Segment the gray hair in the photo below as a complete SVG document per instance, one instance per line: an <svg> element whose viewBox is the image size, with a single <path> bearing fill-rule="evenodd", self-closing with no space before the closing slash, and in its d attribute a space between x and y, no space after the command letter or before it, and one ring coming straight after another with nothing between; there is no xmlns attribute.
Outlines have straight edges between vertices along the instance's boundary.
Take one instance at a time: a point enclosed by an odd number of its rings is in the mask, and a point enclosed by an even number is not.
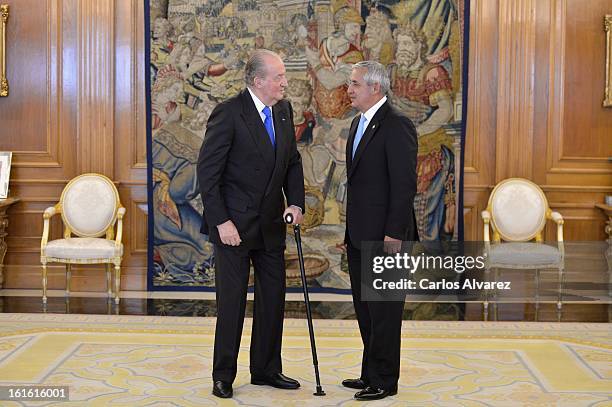
<svg viewBox="0 0 612 407"><path fill-rule="evenodd" d="M379 84L381 93L386 95L389 91L390 87L390 81L388 73L384 65L376 61L362 61L353 65L352 69L365 69L367 70L364 76L364 79L368 85Z"/></svg>
<svg viewBox="0 0 612 407"><path fill-rule="evenodd" d="M257 49L251 56L248 60L245 69L245 81L247 85L254 85L254 81L255 77L264 77L266 73L266 69L265 56L274 56L281 59L279 55L272 51L265 49Z"/></svg>

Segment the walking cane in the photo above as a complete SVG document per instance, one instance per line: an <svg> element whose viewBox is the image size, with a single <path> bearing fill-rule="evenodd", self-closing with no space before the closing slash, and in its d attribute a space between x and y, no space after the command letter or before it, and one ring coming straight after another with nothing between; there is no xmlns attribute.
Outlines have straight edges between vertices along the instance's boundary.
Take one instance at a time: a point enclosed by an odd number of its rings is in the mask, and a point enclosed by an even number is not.
<svg viewBox="0 0 612 407"><path fill-rule="evenodd" d="M313 325L307 285L305 272L303 255L301 243L300 228L300 224L293 225L298 254L301 277L304 295L309 331L312 356L316 382L316 389L315 396L324 396L325 394L321 386L320 381L316 348ZM291 224L293 221L293 217L291 213L288 213L285 217L286 224Z"/></svg>

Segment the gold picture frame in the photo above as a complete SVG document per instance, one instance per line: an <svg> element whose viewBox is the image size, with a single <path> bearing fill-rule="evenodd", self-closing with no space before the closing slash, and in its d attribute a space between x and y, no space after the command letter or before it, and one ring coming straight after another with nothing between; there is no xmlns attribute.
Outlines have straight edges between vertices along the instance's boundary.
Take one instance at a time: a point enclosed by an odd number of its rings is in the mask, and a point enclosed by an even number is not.
<svg viewBox="0 0 612 407"><path fill-rule="evenodd" d="M612 15L605 15L604 20L604 27L606 38L606 47L605 70L605 81L604 96L603 107L612 107Z"/></svg>
<svg viewBox="0 0 612 407"><path fill-rule="evenodd" d="M7 97L9 93L9 87L8 80L6 74L6 25L8 20L9 12L9 5L0 5L0 97Z"/></svg>

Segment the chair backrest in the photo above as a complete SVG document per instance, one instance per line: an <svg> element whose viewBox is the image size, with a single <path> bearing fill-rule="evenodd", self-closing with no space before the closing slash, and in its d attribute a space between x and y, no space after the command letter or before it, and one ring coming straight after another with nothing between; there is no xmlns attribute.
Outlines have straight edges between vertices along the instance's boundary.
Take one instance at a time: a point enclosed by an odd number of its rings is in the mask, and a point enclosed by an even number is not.
<svg viewBox="0 0 612 407"><path fill-rule="evenodd" d="M506 241L528 241L534 238L541 241L541 232L546 223L546 214L549 209L547 200L542 190L534 183L524 178L509 178L496 185L491 194L488 205L488 210L491 214L491 221L495 235Z"/></svg>
<svg viewBox="0 0 612 407"><path fill-rule="evenodd" d="M106 233L108 228L112 228L116 220L118 210L120 203L118 191L110 179L101 174L89 173L78 176L70 181L63 190L60 201L62 219L67 229L79 237L98 237Z"/></svg>

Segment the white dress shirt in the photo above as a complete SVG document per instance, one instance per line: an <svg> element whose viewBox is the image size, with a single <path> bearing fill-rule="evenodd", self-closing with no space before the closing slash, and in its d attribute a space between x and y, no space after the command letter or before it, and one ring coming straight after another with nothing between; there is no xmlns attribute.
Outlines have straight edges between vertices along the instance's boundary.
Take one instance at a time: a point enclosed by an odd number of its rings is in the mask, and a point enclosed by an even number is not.
<svg viewBox="0 0 612 407"><path fill-rule="evenodd" d="M364 131L365 133L365 130L373 117L382 105L387 101L387 97L383 96L379 101L364 113L362 114L365 116Z"/></svg>
<svg viewBox="0 0 612 407"><path fill-rule="evenodd" d="M365 132L367 128L369 123L380 107L387 101L387 97L383 96L380 100L364 113L361 114L365 119L363 126L363 132L361 135L357 134L353 142L352 150L354 153L357 149L358 145L361 141L362 137ZM354 143L357 142L357 144Z"/></svg>
<svg viewBox="0 0 612 407"><path fill-rule="evenodd" d="M247 88L255 104L257 110L263 123L265 122L265 118L266 118L265 114L262 112L263 110L266 106L252 91L248 86ZM272 122L273 124L272 108L270 107Z"/></svg>

